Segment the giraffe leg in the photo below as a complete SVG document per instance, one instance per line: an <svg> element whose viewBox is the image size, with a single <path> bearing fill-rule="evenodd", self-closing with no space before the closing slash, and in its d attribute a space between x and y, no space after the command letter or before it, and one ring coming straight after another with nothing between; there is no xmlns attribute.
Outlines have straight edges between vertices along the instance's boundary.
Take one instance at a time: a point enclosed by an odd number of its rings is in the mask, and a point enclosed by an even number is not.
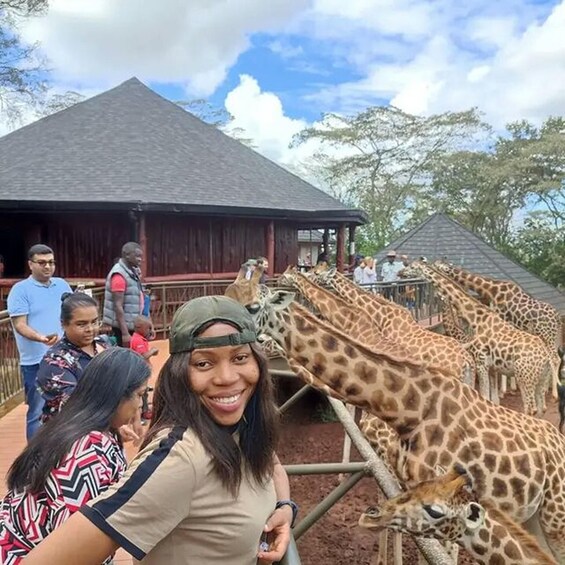
<svg viewBox="0 0 565 565"><path fill-rule="evenodd" d="M508 376L504 374L500 374L500 395L502 399L506 395L508 382Z"/></svg>
<svg viewBox="0 0 565 565"><path fill-rule="evenodd" d="M393 532L393 543L394 561L394 565L403 565L402 541L402 533L398 532Z"/></svg>
<svg viewBox="0 0 565 565"><path fill-rule="evenodd" d="M477 372L479 387L479 391L482 397L486 399L490 399L489 382L488 372L485 366L481 364L482 365L477 365Z"/></svg>
<svg viewBox="0 0 565 565"><path fill-rule="evenodd" d="M378 553L374 557L376 558L372 560L372 565L375 563L378 565L387 565L388 555L388 530L384 529L379 533L378 540Z"/></svg>
<svg viewBox="0 0 565 565"><path fill-rule="evenodd" d="M489 371L488 375L490 382L490 399L492 403L497 405L500 404L499 394L498 387L498 373L495 371Z"/></svg>

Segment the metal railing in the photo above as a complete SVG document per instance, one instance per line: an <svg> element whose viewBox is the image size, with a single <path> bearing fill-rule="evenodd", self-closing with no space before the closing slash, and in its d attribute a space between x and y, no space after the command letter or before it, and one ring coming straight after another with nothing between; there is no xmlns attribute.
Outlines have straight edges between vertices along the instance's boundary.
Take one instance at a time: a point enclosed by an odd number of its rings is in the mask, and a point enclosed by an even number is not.
<svg viewBox="0 0 565 565"><path fill-rule="evenodd" d="M408 309L416 320L420 322L426 322L431 325L437 322L437 318L441 310L441 305L436 295L434 287L430 282L422 279L402 279L401 281L393 282L384 282L380 281L373 284L364 284L359 286L370 292L379 294L395 303Z"/></svg>
<svg viewBox="0 0 565 565"><path fill-rule="evenodd" d="M22 391L23 387L19 364L19 357L14 336L10 319L6 310L0 313L0 408L15 399Z"/></svg>
<svg viewBox="0 0 565 565"><path fill-rule="evenodd" d="M192 298L201 296L223 294L233 280L206 280L202 281L175 281L149 284L151 300L150 314L153 321L157 337L163 339L167 337L173 316L178 307ZM404 280L397 283L388 283L378 282L372 285L363 285L366 290L380 294L409 309L416 320L432 325L438 322L439 306L432 284L422 280ZM6 311L0 311L0 408L21 392L23 388L20 376L18 354L9 317ZM101 318L103 308L104 288L100 286L86 285L99 304ZM276 285L276 278L269 281L270 286Z"/></svg>

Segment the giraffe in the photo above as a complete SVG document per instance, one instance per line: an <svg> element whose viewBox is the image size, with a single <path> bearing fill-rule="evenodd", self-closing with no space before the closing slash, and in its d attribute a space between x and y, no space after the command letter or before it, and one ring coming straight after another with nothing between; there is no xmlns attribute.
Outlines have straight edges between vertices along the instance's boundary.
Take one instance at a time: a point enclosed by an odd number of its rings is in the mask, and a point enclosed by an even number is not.
<svg viewBox="0 0 565 565"><path fill-rule="evenodd" d="M458 461L465 465L480 498L492 499L494 505L520 523L528 522L549 545L559 563L565 564L565 437L550 423L491 403L460 381L431 374L424 364L411 362L391 349L367 348L345 333L316 317L294 301L294 294L278 290L266 297L255 317L258 326L285 350L290 366L309 384L326 392L332 392L380 418L395 430L400 440L396 468L397 474L408 487L434 476L433 471L438 464L446 468Z"/></svg>
<svg viewBox="0 0 565 565"><path fill-rule="evenodd" d="M456 542L467 551L481 565L556 565L556 560L540 547L536 539L488 500L478 500L472 491L472 482L466 470L456 463L450 471L434 479L420 483L412 489L384 502L380 509L370 508L362 514L358 524L362 527L377 531L386 528L418 536L429 537Z"/></svg>
<svg viewBox="0 0 565 565"><path fill-rule="evenodd" d="M291 265L278 280L279 285L293 287L319 312L323 319L347 333L369 348L373 345L384 347L391 347L402 353L407 358L411 358L415 363L420 357L412 354L408 348L384 335L373 322L370 316L360 307L345 300L315 283ZM438 364L434 367L442 373L449 374L449 368ZM459 379L461 374L454 372L451 376ZM429 363L430 369L433 364Z"/></svg>
<svg viewBox="0 0 565 565"><path fill-rule="evenodd" d="M443 367L452 374L456 375L469 385L474 382L475 364L472 356L453 338L435 333L420 326L412 316L408 309L360 288L335 269L330 269L317 275L318 280L328 286L351 304L363 309L379 329L383 335L403 346L411 352L412 356L435 365ZM487 394L487 389L484 385L481 390L482 395Z"/></svg>
<svg viewBox="0 0 565 565"><path fill-rule="evenodd" d="M396 344L390 342L380 334L365 313L344 300L313 282L291 265L279 278L278 282L280 286L294 287L308 302L312 304L322 317L370 348L374 344L384 347L396 348L409 359L410 353ZM398 436L394 430L376 416L363 411L359 423L359 428L377 454L387 467L390 473L395 476L395 463L398 446ZM388 541L386 532L383 532L379 541L378 563L386 563ZM394 539L396 554L401 555L401 541L399 537Z"/></svg>
<svg viewBox="0 0 565 565"><path fill-rule="evenodd" d="M473 329L474 337L468 348L477 361L477 369L484 379L489 367L493 367L495 372L515 377L521 393L525 412L531 414L541 414L545 409L545 392L553 376L552 390L553 396L557 399L557 377L559 362L557 355L552 356L541 338L518 329L469 295L458 285L435 268L421 262L414 262L411 267L433 283L439 293L457 309L458 315ZM497 399L497 386L491 388L491 399Z"/></svg>
<svg viewBox="0 0 565 565"><path fill-rule="evenodd" d="M443 273L465 288L474 292L488 305L506 320L522 330L538 336L544 341L550 350L556 349L559 344L561 329L561 320L559 312L551 305L533 298L518 285L510 281L498 280L476 274L440 261L435 261L434 266Z"/></svg>
<svg viewBox="0 0 565 565"><path fill-rule="evenodd" d="M252 313L258 310L261 290L264 285L260 285L259 282L264 269L259 265L253 272L250 279L245 279L246 269L242 266L234 282L229 285L223 294L241 303Z"/></svg>

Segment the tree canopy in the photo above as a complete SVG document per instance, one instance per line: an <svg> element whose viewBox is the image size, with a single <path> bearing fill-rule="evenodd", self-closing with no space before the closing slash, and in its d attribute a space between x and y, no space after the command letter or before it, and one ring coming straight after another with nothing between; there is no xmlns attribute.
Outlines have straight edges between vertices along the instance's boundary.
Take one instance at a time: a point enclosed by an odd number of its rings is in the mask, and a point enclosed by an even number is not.
<svg viewBox="0 0 565 565"><path fill-rule="evenodd" d="M518 260L531 270L556 285L565 285L565 273L559 257L563 257L565 210L565 121L562 117L550 117L539 127L524 120L508 124L503 132L496 133L475 108L465 112L447 112L426 117L411 115L391 106L369 108L353 116L326 115L314 126L303 131L294 138L294 145L314 141L318 144L318 151L305 167L328 191L348 204L360 207L368 213L370 222L360 230L359 249L364 255L373 253L436 211L445 212L481 236L496 248Z"/></svg>

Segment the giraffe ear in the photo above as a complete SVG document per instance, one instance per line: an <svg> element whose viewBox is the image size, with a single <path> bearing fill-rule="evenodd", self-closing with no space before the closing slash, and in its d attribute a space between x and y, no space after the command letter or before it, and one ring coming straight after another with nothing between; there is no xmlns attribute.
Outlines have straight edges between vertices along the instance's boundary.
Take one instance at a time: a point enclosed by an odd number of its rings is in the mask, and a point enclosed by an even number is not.
<svg viewBox="0 0 565 565"><path fill-rule="evenodd" d="M475 502L471 502L466 506L464 514L464 518L465 528L469 531L473 531L482 526L484 522L485 518L485 509L479 504Z"/></svg>
<svg viewBox="0 0 565 565"><path fill-rule="evenodd" d="M273 307L274 310L282 310L287 308L293 301L295 297L295 293L279 290L272 292L268 299L269 304Z"/></svg>

